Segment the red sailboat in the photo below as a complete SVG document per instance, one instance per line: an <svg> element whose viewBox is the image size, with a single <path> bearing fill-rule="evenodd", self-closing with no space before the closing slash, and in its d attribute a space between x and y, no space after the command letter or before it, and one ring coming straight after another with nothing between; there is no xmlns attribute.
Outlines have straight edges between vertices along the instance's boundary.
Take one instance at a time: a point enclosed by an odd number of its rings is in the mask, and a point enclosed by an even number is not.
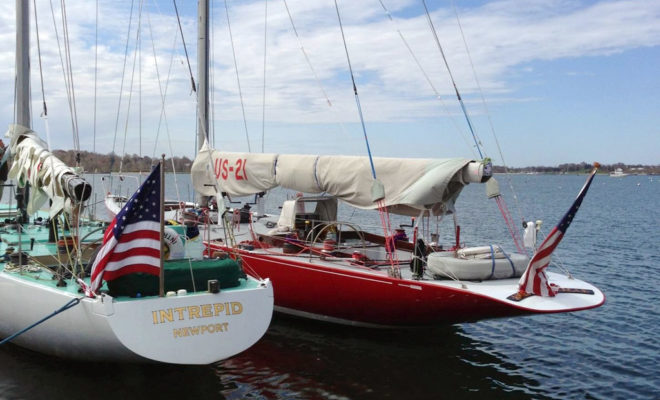
<svg viewBox="0 0 660 400"><path fill-rule="evenodd" d="M338 200L362 209L379 208L372 198L372 180L367 157L224 153L205 149L198 157L193 168L193 181L198 191L212 196L214 187L231 196L242 196L263 191L278 186L306 193L323 193L317 197L298 197L285 201L279 218L251 212L245 222L234 224L228 215L222 228L206 243L209 256L215 257L228 255L241 260L246 272L273 280L276 311L332 322L364 326L414 326L541 313L569 312L598 307L606 301L603 293L591 284L558 273L544 272L550 258L545 241L532 261L524 254L510 253L495 245L470 248L455 247L445 251L419 237L409 240L391 235L380 235L365 231L355 224L337 220ZM437 160L374 158L374 166L384 195L380 203L381 211L421 217L454 213L455 202L465 184L485 182L491 178L489 165L464 159ZM595 175L595 168L578 197L558 227L563 235ZM543 279L553 289L541 291L523 284L529 276ZM222 165L236 166L241 163L240 173L223 173ZM561 236L550 235L554 249Z"/></svg>

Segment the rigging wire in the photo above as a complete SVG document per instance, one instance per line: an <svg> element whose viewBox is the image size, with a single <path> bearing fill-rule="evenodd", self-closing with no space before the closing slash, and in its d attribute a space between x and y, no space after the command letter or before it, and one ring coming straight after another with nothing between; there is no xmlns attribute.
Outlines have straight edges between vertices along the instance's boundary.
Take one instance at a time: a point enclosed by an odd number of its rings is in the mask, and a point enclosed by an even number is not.
<svg viewBox="0 0 660 400"><path fill-rule="evenodd" d="M69 79L72 113L72 120L74 124L73 135L74 147L77 151L76 160L78 166L80 163L80 154L79 131L77 117L77 110L72 66L71 55L71 49L69 35L68 18L66 8L65 0L61 0L63 30L63 34L65 46L65 53L67 61Z"/></svg>
<svg viewBox="0 0 660 400"><path fill-rule="evenodd" d="M332 103L321 82L317 73L312 64L304 47L295 25L291 14L286 0L283 0L291 25L299 45L307 63L311 70L314 76L316 82L324 96L328 105L332 108Z"/></svg>
<svg viewBox="0 0 660 400"><path fill-rule="evenodd" d="M131 0L131 5L129 21L126 42L125 48L123 65L122 70L118 104L115 125L113 142L112 153L114 154L116 146L116 142L117 138L121 107L126 69L127 60L130 41L130 36L132 25L133 19L134 1L136 0ZM114 156L110 163L110 168L111 170L114 163Z"/></svg>
<svg viewBox="0 0 660 400"><path fill-rule="evenodd" d="M98 0L96 0L95 3L95 58L94 65L94 87L93 122L93 142L92 151L96 154L97 121L97 110L98 66L98 37L99 15L99 7ZM94 202L91 218L96 218L96 205ZM92 187L96 187L96 180L97 178L96 173L92 177ZM96 169L93 171L96 172ZM96 197L96 193L94 196ZM87 210L89 211L89 207Z"/></svg>
<svg viewBox="0 0 660 400"><path fill-rule="evenodd" d="M266 98L266 84L267 50L267 44L268 10L268 0L264 0L265 9L264 12L264 45L263 68L263 81L262 104L262 129L261 152L264 153L265 133L265 120Z"/></svg>
<svg viewBox="0 0 660 400"><path fill-rule="evenodd" d="M522 214L518 199L517 193L514 189L510 174L497 136L495 130L486 100L471 56L466 38L464 34L456 6L453 0L452 5L464 45L468 57L475 81L476 82L487 117L491 131L497 147L505 171L505 175L510 189L521 221L524 220Z"/></svg>
<svg viewBox="0 0 660 400"><path fill-rule="evenodd" d="M188 54L187 52L180 19L176 5L175 1L173 0L176 12L179 31L181 34L183 44L186 56L186 60L188 65L188 73L190 74L191 82L193 86L193 91L196 92L195 84L190 65ZM194 100L197 118L197 121L201 122L202 114L200 111L200 106L198 96L195 96ZM205 124L201 123L196 125L203 130L204 130L203 134L207 141L208 139L208 132L206 131ZM208 159L209 171L212 170L212 161L210 156L210 152L208 152L209 156ZM196 144L195 150L198 151L198 145ZM226 0L225 2L225 8L227 8ZM246 135L247 133L247 123L246 125ZM249 147L249 137L248 139L248 149ZM169 137L169 129L168 131L168 139ZM170 66L170 72L171 70L171 64ZM169 74L168 76L168 82L169 80ZM171 148L171 142L170 144L170 150Z"/></svg>
<svg viewBox="0 0 660 400"><path fill-rule="evenodd" d="M492 135L496 143L505 171L505 175L515 202L521 221L524 221L520 209L517 199L517 195L514 189L506 164L501 147L499 143L485 98L471 55L455 4L452 1L452 5L456 19L466 52L469 60L472 72L479 91L483 106L487 116ZM520 253L526 253L525 249L519 237L519 230L515 228L515 224L507 207L504 200L498 190L494 197L516 247Z"/></svg>
<svg viewBox="0 0 660 400"><path fill-rule="evenodd" d="M63 73L65 86L67 94L67 98L71 116L71 123L74 143L74 147L79 153L79 145L77 139L77 125L75 109L75 98L72 92L73 85L72 82L72 74L70 62L70 53L68 53L68 30L66 30L66 16L65 9L62 7L62 20L64 25L62 34L63 34L62 42L64 42L65 52L64 57L62 54L62 46L58 29L52 0L50 0L50 7L59 55Z"/></svg>
<svg viewBox="0 0 660 400"><path fill-rule="evenodd" d="M361 123L368 154L372 173L372 176L375 181L376 178L376 173L372 157L371 149L370 148L363 116L362 109L360 104L358 92L347 46L342 22L338 7L337 0L334 0L336 10L337 14L344 47L346 55L352 83L354 95Z"/></svg>
<svg viewBox="0 0 660 400"><path fill-rule="evenodd" d="M37 14L36 0L33 3L37 44L37 46L39 65L40 80L42 95L42 99L43 109L41 117L44 121L44 126L45 126L48 149L51 152L51 142L49 125L47 111L47 105L45 97L44 81L43 76L43 70L41 52L40 43L40 39ZM51 157L51 168L55 169L52 163L53 161Z"/></svg>
<svg viewBox="0 0 660 400"><path fill-rule="evenodd" d="M184 50L186 57L187 64L191 80L192 91L196 93L196 86L190 63L186 45L184 37L181 23L179 15L178 8L176 4L176 0L173 0L173 2L177 19L179 29L182 39Z"/></svg>
<svg viewBox="0 0 660 400"><path fill-rule="evenodd" d="M45 97L45 92L43 74L43 69L42 56L40 42L40 35L37 12L36 1L33 1L34 15L37 44L37 48L39 64L40 86L41 86L43 110L41 116L44 121L46 131L47 143L47 148L50 153L51 150L51 142L49 124L47 112L47 105ZM51 170L54 171L55 167L54 164L54 157L49 157ZM81 204L77 204L74 212L77 216L80 211ZM77 222L73 228L77 232L79 224L79 218L75 217L76 221ZM78 152L76 163L80 164L79 154Z"/></svg>
<svg viewBox="0 0 660 400"><path fill-rule="evenodd" d="M13 108L12 125L15 125L17 121L17 104L18 78L17 67L15 66L14 92L13 101Z"/></svg>
<svg viewBox="0 0 660 400"><path fill-rule="evenodd" d="M227 22L231 45L238 87L241 106L246 137L248 149L248 152L251 152L249 136L246 117L244 104L240 80L236 54L232 31L231 27L228 7L227 0L224 0L226 15Z"/></svg>
<svg viewBox="0 0 660 400"><path fill-rule="evenodd" d="M34 16L35 22L36 38L38 58L40 78L40 82L42 95L42 103L43 109L41 114L42 118L47 119L47 105L45 97L44 81L43 74L43 70L41 53L40 40L38 21L37 14L36 0L33 0Z"/></svg>
<svg viewBox="0 0 660 400"><path fill-rule="evenodd" d="M208 138L211 146L214 149L215 145L215 76L214 68L209 68L209 82L210 86L209 95L210 98L209 105L211 117L210 124L211 133ZM210 43L215 43L215 31L213 21L213 17L215 11L212 0L209 4L210 11L209 12L209 18L211 19L210 28ZM210 46L210 65L214 65L215 61L215 56L214 45Z"/></svg>
<svg viewBox="0 0 660 400"><path fill-rule="evenodd" d="M441 45L435 28L433 23L425 0L422 1L424 8L429 25L437 46L439 50L452 82L457 97L471 133L473 137L476 147L479 153L480 158L484 160L484 156L482 153L480 144L481 144L477 137L475 132L470 118L462 98L458 90L457 86Z"/></svg>
<svg viewBox="0 0 660 400"><path fill-rule="evenodd" d="M43 109L41 117L44 121L44 126L45 126L48 151L51 151L51 141L49 123L47 112L47 105L45 97L44 81L43 76L43 67L42 62L39 31L37 13L36 0L33 2L36 36L37 42L37 46L39 65L40 80L42 95ZM53 157L50 157L50 166L53 171L55 170Z"/></svg>
<svg viewBox="0 0 660 400"><path fill-rule="evenodd" d="M151 41L155 68L160 96L161 98L161 109L156 134L156 139L154 143L154 148L151 159L156 159L156 153L159 140L160 131L163 121L164 123L167 136L167 140L171 156L171 161L175 187L177 202L181 202L181 198L178 185L177 174L174 161L174 155L168 121L167 118L165 104L166 106L166 100L174 58L174 52L178 37L178 32L176 32L173 40L169 67L165 83L165 88L163 89L159 71L155 43L151 21L150 14L147 12L147 19Z"/></svg>
<svg viewBox="0 0 660 400"><path fill-rule="evenodd" d="M175 0L173 0L174 5L177 18L178 27L181 34L185 55L192 86L192 91L196 93L197 91L191 67L184 36L180 19L177 6ZM199 103L196 95L195 100L196 108L197 120L201 122L202 117L202 113L200 111L200 107L203 107ZM198 127L204 130L203 135L208 141L208 133L205 127L206 123L198 123ZM196 151L199 148L200 144L196 143L195 147ZM208 85L208 81L206 84ZM208 114L206 117L208 118Z"/></svg>
<svg viewBox="0 0 660 400"><path fill-rule="evenodd" d="M295 35L301 51L305 59L307 64L311 71L314 77L316 83L322 93L325 100L329 108L333 111L338 123L341 127L342 131L346 137L349 137L348 131L345 126L341 119L337 110L333 106L333 104L324 88L322 83L311 61L299 35L296 27L294 22L286 0L283 0L293 31Z"/></svg>
<svg viewBox="0 0 660 400"><path fill-rule="evenodd" d="M96 153L96 146L97 124L97 84L98 62L98 37L99 13L98 0L96 0L95 17L95 58L94 81L94 99L93 122L93 152Z"/></svg>
<svg viewBox="0 0 660 400"><path fill-rule="evenodd" d="M336 10L343 43L346 55L352 83L354 94L359 115L369 158L372 174L374 181L372 188L372 197L377 192L382 192L377 199L374 199L378 206L382 227L384 231L384 236L386 240L386 249L390 263L390 275L396 278L400 278L399 262L394 240L393 235L390 234L391 228L389 213L384 201L384 189L381 184L377 179L376 172L370 148L357 88L351 63L337 0L334 0Z"/></svg>
<svg viewBox="0 0 660 400"><path fill-rule="evenodd" d="M467 148L469 148L476 157L473 147L469 143L469 138L464 130L460 128L457 122L453 117L442 97L431 80L428 74L422 65L398 26L389 10L385 5L382 0L379 1L385 13L390 21L394 26L400 38L422 74L434 93L436 98L440 101L443 109L462 139L465 141Z"/></svg>
<svg viewBox="0 0 660 400"><path fill-rule="evenodd" d="M129 121L132 101L133 87L134 82L136 65L138 64L137 60L139 41L139 37L141 28L142 8L144 1L140 0L140 3L138 13L138 25L136 31L136 48L133 54L133 61L131 79L129 89L127 110L125 123L124 128L124 139L122 151L122 157L120 162L119 173L121 174L123 171L123 163L126 156L126 148L128 128Z"/></svg>
<svg viewBox="0 0 660 400"><path fill-rule="evenodd" d="M140 18L139 20L136 44L136 49L138 64L138 155L142 157L142 36L141 29L142 7L140 10Z"/></svg>
<svg viewBox="0 0 660 400"><path fill-rule="evenodd" d="M179 31L181 35L189 73L193 92L197 93L197 89L191 67L186 45L179 14L178 9L176 5L176 0L173 0ZM201 105L200 105L196 96L195 98L197 121L201 121L202 116L200 110ZM197 126L203 130L205 130L205 123L201 123ZM208 141L208 132L204 131L203 135ZM197 150L201 144L195 143L195 150Z"/></svg>

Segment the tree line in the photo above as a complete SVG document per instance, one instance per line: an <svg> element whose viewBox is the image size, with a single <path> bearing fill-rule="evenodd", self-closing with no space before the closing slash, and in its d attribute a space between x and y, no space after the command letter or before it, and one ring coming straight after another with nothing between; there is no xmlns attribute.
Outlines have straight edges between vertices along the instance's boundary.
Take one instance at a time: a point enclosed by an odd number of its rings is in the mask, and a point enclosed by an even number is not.
<svg viewBox="0 0 660 400"><path fill-rule="evenodd" d="M154 164L161 158L153 159L147 156L131 155L120 156L113 153L107 154L102 154L85 151L76 152L75 150L56 150L52 153L69 166L77 166L77 158L79 158L80 164L87 173L102 173L119 172L121 167L121 172L149 172ZM187 157L174 157L172 158L165 158L164 168L165 172L173 172L173 163L176 172L189 172L192 165L192 160Z"/></svg>
<svg viewBox="0 0 660 400"><path fill-rule="evenodd" d="M567 163L556 166L535 166L516 168L505 168L502 166L494 166L493 169L495 173L502 173L507 171L510 173L534 173L557 174L573 174L588 173L593 168L593 163L582 162L580 163ZM607 173L612 172L619 168L623 170L623 172L631 174L660 174L660 165L627 164L621 163L616 163L612 164L600 164L599 173Z"/></svg>
<svg viewBox="0 0 660 400"><path fill-rule="evenodd" d="M80 151L80 163L88 173L102 173L119 172L121 167L121 172L144 172L149 171L157 160L145 156L131 155L120 156L113 153L107 154L102 154L85 151ZM499 173L507 172L516 173L576 174L590 172L593 163L581 162L579 163L567 163L556 166L533 166L517 168L498 166L493 166L494 172ZM660 174L660 165L650 165L616 163L612 164L601 164L600 173L608 173L620 168L626 173L633 174ZM187 157L166 158L165 172L172 172L172 162L177 172L188 173L192 165L192 160ZM55 150L54 154L68 165L72 166L76 165L77 152L73 150Z"/></svg>

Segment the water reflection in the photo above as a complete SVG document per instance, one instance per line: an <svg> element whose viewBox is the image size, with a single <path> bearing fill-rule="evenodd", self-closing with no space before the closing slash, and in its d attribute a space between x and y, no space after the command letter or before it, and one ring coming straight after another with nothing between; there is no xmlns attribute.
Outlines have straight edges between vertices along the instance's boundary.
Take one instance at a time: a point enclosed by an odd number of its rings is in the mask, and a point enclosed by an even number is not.
<svg viewBox="0 0 660 400"><path fill-rule="evenodd" d="M96 399L141 398L222 399L221 384L214 369L207 366L177 366L157 364L115 364L76 362L43 355L11 345L5 345L0 350L0 395L1 399L53 399L92 398Z"/></svg>
<svg viewBox="0 0 660 400"><path fill-rule="evenodd" d="M491 346L487 343L470 338L459 325L421 330L376 330L330 325L277 315L265 337L255 346L239 356L216 365L223 386L222 393L227 399L260 398L290 399L297 398L373 399L392 398L420 399L433 398L470 398L487 395L491 398L546 398L536 390L541 384L516 372L520 368L502 355L492 351L483 351Z"/></svg>

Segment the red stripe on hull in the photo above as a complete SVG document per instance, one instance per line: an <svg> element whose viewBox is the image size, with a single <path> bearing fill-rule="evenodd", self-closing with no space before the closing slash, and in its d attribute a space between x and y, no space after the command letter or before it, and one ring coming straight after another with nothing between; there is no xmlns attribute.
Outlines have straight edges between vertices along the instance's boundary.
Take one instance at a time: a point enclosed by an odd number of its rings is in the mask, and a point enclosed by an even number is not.
<svg viewBox="0 0 660 400"><path fill-rule="evenodd" d="M376 275L360 271L326 267L318 264L299 262L281 257L241 251L241 256L248 272L254 271L258 276L270 278L273 283L275 306L354 323L389 326L413 326L472 321L481 319L522 315L533 313L479 295L461 290L429 284L422 281L399 280L383 275Z"/></svg>

